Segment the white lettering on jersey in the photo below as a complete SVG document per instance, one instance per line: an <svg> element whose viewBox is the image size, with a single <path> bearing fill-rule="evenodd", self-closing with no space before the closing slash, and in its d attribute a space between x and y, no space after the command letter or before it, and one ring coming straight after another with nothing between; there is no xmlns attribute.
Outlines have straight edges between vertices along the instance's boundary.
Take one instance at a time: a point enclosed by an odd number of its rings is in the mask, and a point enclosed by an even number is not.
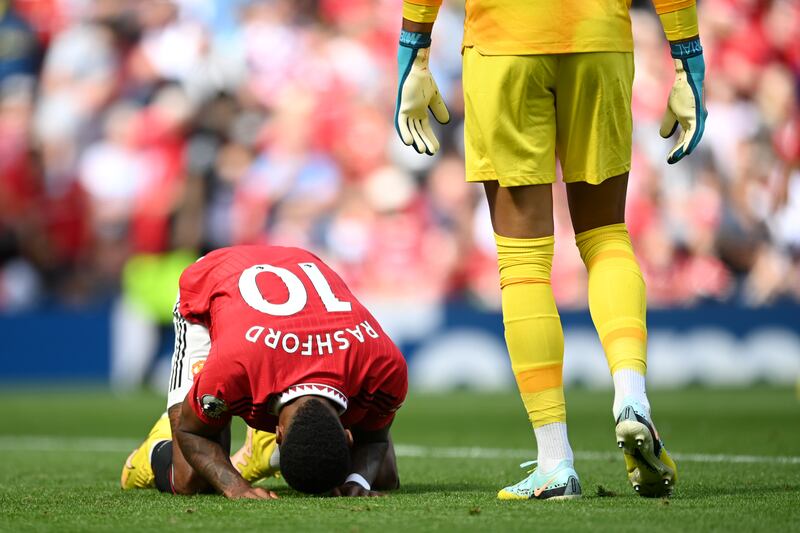
<svg viewBox="0 0 800 533"><path fill-rule="evenodd" d="M249 328L244 336L248 342L255 343L262 337L264 346L274 350L280 347L288 354L296 354L306 356L318 355L319 356L334 355L338 352L346 350L356 341L363 344L367 341L367 337L376 339L381 336L368 321L364 321L351 328L313 334L301 334L277 330L263 326L255 325Z"/></svg>
<svg viewBox="0 0 800 533"><path fill-rule="evenodd" d="M274 349L278 346L279 341L281 334L280 330L276 331L269 327L269 332L264 338L264 344L268 347Z"/></svg>
<svg viewBox="0 0 800 533"><path fill-rule="evenodd" d="M340 351L345 350L350 347L350 341L345 337L345 332L341 330L337 330L333 335L334 339L338 344L338 348Z"/></svg>
<svg viewBox="0 0 800 533"><path fill-rule="evenodd" d="M266 264L261 264L249 268L242 272L239 281L240 294L249 306L263 313L275 316L291 316L301 311L307 303L307 293L301 280L293 273L287 269ZM288 291L288 298L286 302L279 304L271 303L263 296L256 283L257 276L264 272L269 272L278 276L284 283Z"/></svg>
<svg viewBox="0 0 800 533"><path fill-rule="evenodd" d="M260 336L263 332L265 328L262 326L253 326L246 332L245 337L249 342L253 343L257 342Z"/></svg>
<svg viewBox="0 0 800 533"><path fill-rule="evenodd" d="M302 342L303 348L300 355L307 356L311 356L312 354L313 341L311 335L307 335L306 340Z"/></svg>
<svg viewBox="0 0 800 533"><path fill-rule="evenodd" d="M324 340L323 342L323 337L320 333L316 335L317 343L317 352L321 355L326 354L333 354L333 347L330 333L325 333Z"/></svg>
<svg viewBox="0 0 800 533"><path fill-rule="evenodd" d="M363 343L365 339L363 334L360 329L360 324L356 324L355 329L346 328L346 331L355 337L359 342Z"/></svg>
<svg viewBox="0 0 800 533"><path fill-rule="evenodd" d="M372 338L378 338L379 336L377 332L373 329L369 323L365 319L360 325L364 327L365 332Z"/></svg>
<svg viewBox="0 0 800 533"><path fill-rule="evenodd" d="M337 298L333 293L329 283L322 273L317 265L313 263L300 263L299 265L304 271L313 285L328 312L350 312L352 308L351 302L342 301Z"/></svg>
<svg viewBox="0 0 800 533"><path fill-rule="evenodd" d="M298 350L300 343L299 339L297 335L293 333L288 333L283 336L282 345L283 350L288 353L294 353ZM289 338L293 339L293 345L291 349L289 347L287 342Z"/></svg>
<svg viewBox="0 0 800 533"><path fill-rule="evenodd" d="M308 295L307 291L299 277L287 269L267 264L260 264L245 269L239 277L239 288L241 296L249 306L263 313L274 316L290 316L298 313L304 309L307 303ZM334 295L329 283L317 265L313 263L299 263L298 265L306 275L316 291L328 312L350 312L353 308L350 302L340 300ZM278 276L284 284L288 292L288 300L278 305L267 300L258 288L256 281L257 276L264 272L269 272Z"/></svg>

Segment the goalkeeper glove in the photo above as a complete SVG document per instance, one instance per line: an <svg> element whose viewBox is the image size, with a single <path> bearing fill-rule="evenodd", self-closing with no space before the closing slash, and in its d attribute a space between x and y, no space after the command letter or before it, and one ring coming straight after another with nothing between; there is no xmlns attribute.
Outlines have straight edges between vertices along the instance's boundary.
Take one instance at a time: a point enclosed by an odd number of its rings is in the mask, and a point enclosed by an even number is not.
<svg viewBox="0 0 800 533"><path fill-rule="evenodd" d="M402 29L398 51L398 66L399 70L397 99L395 114L395 127L404 144L414 147L418 152L433 155L439 150L440 145L430 126L428 115L428 108L441 125L449 122L450 116L436 84L428 67L431 39L429 33L410 32Z"/></svg>
<svg viewBox="0 0 800 533"><path fill-rule="evenodd" d="M672 136L679 124L683 130L668 157L668 163L673 164L692 152L702 137L704 131L707 112L704 106L703 88L705 69L702 47L698 36L692 40L670 44L676 71L675 81L668 100L667 108L661 124L660 135L665 138Z"/></svg>

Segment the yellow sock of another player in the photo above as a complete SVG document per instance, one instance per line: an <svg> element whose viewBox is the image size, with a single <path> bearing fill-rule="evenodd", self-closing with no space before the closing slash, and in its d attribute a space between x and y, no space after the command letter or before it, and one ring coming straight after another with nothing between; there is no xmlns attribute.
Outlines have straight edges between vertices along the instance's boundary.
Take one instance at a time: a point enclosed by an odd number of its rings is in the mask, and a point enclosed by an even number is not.
<svg viewBox="0 0 800 533"><path fill-rule="evenodd" d="M550 282L550 276L554 246L554 238L518 239L496 235L502 297L502 307L506 341L513 369L522 398L532 423L536 427L555 422L566 422L566 416L562 382L562 371L564 342L563 333Z"/></svg>
<svg viewBox="0 0 800 533"><path fill-rule="evenodd" d="M612 374L623 369L630 369L643 376L646 372L646 300L645 285L625 224L614 224L593 229L576 235L576 242L589 274L589 304L591 316L604 350Z"/></svg>

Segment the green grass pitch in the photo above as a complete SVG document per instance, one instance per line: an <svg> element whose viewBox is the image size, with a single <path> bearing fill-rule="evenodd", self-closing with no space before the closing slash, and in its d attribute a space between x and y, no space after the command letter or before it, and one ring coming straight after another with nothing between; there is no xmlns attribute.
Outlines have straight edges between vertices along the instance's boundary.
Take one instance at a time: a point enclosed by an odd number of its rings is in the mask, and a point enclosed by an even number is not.
<svg viewBox="0 0 800 533"><path fill-rule="evenodd" d="M585 498L566 502L500 502L495 499L496 490L524 475L517 464L534 456L532 435L517 395L480 395L465 392L438 396L411 395L398 416L393 432L398 447L402 489L384 499L339 499L301 496L289 490L280 479L268 482L282 498L278 501L229 501L217 496L175 497L152 491L121 492L117 484L126 453L142 439L164 404L158 395L113 396L101 390L6 389L0 393L0 531L341 531L345 532L488 531L797 531L800 526L800 402L794 390L766 388L734 390L696 389L651 393L655 420L668 447L677 456L680 479L673 498L650 500L636 496L626 481L621 453L616 449L610 412L611 392L568 390L570 434ZM237 426L238 443L244 432Z"/></svg>

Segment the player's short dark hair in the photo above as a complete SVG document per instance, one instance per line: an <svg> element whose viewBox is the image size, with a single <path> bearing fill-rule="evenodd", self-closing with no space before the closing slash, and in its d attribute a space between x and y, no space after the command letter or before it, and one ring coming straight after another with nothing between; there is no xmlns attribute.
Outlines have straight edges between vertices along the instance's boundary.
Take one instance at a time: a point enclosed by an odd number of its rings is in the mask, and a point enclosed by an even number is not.
<svg viewBox="0 0 800 533"><path fill-rule="evenodd" d="M315 398L308 401L299 407L287 429L280 448L280 469L282 475L290 487L301 492L313 494L325 493L342 484L350 470L350 451L344 429L336 413L320 399Z"/></svg>

